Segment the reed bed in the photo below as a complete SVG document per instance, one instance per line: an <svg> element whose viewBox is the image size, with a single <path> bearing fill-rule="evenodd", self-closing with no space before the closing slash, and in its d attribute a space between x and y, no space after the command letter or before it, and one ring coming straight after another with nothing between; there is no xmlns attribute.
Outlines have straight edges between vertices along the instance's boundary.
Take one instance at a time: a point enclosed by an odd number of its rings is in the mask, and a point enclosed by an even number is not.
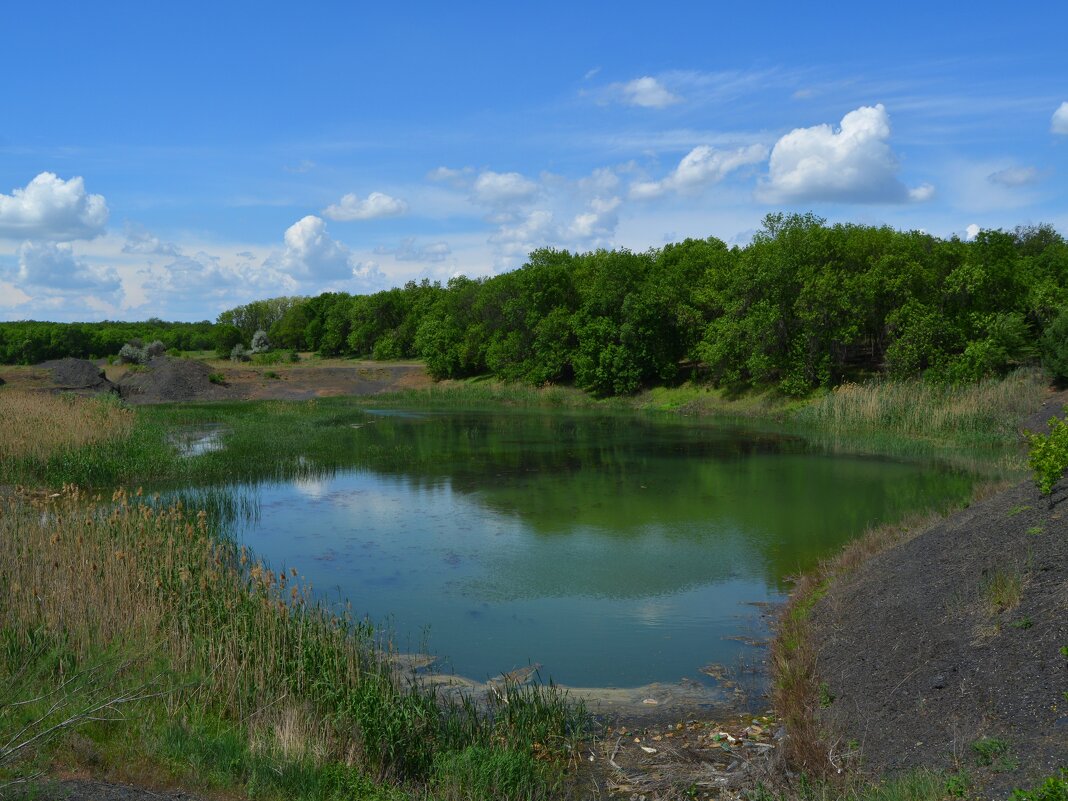
<svg viewBox="0 0 1068 801"><path fill-rule="evenodd" d="M68 672L104 652L151 653L164 660L174 675L169 731L181 720L218 720L249 752L265 752L311 762L318 771L352 770L376 784L450 788L450 770L484 775L485 765L504 764L508 769L508 787L493 786L500 797L542 797L561 782L568 745L580 734L586 717L553 686L510 687L481 706L470 699L448 700L394 670L384 634L365 622L318 604L293 572L277 572L254 560L247 550L212 532L206 513L190 514L178 504L160 509L120 490L107 498L89 497L69 486L58 494L8 498L0 515L0 594L9 600L0 609L7 669L39 652L42 640L64 653ZM186 731L185 742L194 739L211 739Z"/></svg>
<svg viewBox="0 0 1068 801"><path fill-rule="evenodd" d="M44 459L56 453L99 443L120 441L129 436L134 424L134 412L111 398L90 399L69 395L59 395L36 392L0 391L0 465L16 460L37 460Z"/></svg>
<svg viewBox="0 0 1068 801"><path fill-rule="evenodd" d="M884 380L861 385L852 383L842 384L826 395L808 404L791 415L796 422L842 436L863 432L874 432L945 441L994 442L1017 439L1019 420L1038 408L1048 385L1039 371L1019 370L1002 379L985 379L975 384L943 385L914 380L906 381Z"/></svg>

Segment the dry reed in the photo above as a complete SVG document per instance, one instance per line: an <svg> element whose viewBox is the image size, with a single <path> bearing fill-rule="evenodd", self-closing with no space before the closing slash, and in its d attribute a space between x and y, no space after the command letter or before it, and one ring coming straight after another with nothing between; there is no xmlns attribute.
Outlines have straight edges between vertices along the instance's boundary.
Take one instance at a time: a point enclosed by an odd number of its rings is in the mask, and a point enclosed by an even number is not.
<svg viewBox="0 0 1068 801"><path fill-rule="evenodd" d="M121 440L128 437L133 427L134 412L113 402L76 396L17 391L0 391L0 463L18 459L45 459L57 452L112 440Z"/></svg>

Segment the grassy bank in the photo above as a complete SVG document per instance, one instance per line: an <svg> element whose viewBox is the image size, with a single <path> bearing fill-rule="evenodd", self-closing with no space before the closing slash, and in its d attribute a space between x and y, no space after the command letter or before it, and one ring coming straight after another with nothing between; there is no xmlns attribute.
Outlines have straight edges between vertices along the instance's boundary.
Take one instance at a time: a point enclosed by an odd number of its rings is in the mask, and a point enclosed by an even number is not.
<svg viewBox="0 0 1068 801"><path fill-rule="evenodd" d="M275 572L217 532L204 512L148 505L125 491L90 496L69 487L55 494L33 490L7 493L0 515L0 594L8 600L0 609L0 787L59 765L153 784L169 776L200 788L242 792L257 798L548 798L563 794L572 743L585 726L585 713L551 686L509 686L485 699L445 697L394 670L387 632L317 604L295 573ZM162 432L108 402L34 398L36 415L18 417L41 430L70 429L47 447L23 429L0 428L5 478L76 476L113 479L178 463ZM21 399L2 394L5 412L21 409ZM290 403L276 421L281 429L298 410Z"/></svg>

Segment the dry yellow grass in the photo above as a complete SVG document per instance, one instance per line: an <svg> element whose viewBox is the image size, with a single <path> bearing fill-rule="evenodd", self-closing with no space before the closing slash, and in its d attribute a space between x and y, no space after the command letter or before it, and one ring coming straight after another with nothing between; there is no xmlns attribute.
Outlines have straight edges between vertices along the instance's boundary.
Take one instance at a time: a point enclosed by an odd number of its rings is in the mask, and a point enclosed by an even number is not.
<svg viewBox="0 0 1068 801"><path fill-rule="evenodd" d="M0 462L22 458L43 459L58 451L111 440L121 440L128 436L133 427L133 411L104 400L74 396L56 395L38 392L0 391Z"/></svg>

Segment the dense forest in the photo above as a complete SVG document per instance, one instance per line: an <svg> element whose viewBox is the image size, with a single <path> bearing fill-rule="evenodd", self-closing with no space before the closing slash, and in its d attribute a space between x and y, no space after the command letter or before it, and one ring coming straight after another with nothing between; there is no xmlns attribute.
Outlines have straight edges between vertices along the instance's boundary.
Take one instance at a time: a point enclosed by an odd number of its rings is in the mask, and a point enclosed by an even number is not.
<svg viewBox="0 0 1068 801"><path fill-rule="evenodd" d="M325 356L369 356L376 359L421 358L434 378L454 378L482 374L537 384L572 383L597 395L630 394L642 387L694 377L731 388L773 387L790 396L882 373L955 383L1001 374L1017 366L1042 361L1058 378L1068 377L1068 244L1050 225L982 232L972 241L939 238L920 232L847 224L829 225L815 216L773 214L746 247L729 247L718 239L690 240L641 253L618 250L583 253L544 249L533 252L522 268L485 279L453 278L444 286L426 281L363 296L329 292L312 298L285 297L251 303L222 313L211 335L211 346L224 353L259 329L267 330L273 347L316 351ZM207 334L207 325L99 323L78 328L94 344L66 350L76 356L116 353L123 337L98 345L94 331L156 325L159 332L135 334L181 348L202 347L204 342L175 344L179 337ZM48 342L63 343L71 326L39 323L0 324L0 358L27 363L61 354L55 350L26 344L37 326L53 329Z"/></svg>

